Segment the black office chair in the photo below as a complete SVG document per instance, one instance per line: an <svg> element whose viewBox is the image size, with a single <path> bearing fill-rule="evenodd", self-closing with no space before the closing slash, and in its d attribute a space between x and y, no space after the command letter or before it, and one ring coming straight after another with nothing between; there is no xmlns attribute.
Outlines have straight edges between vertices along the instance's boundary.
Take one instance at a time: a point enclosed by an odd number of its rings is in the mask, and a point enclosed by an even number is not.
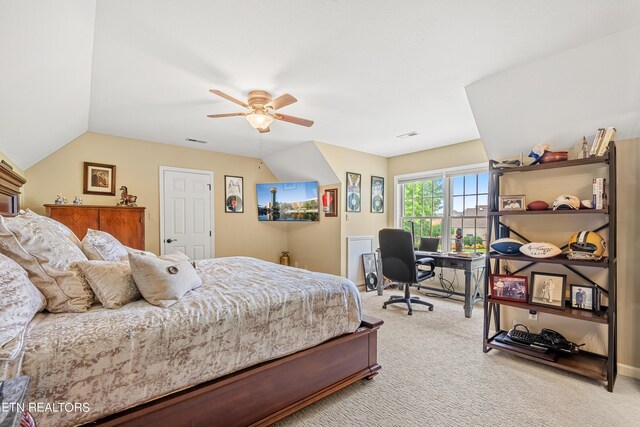
<svg viewBox="0 0 640 427"><path fill-rule="evenodd" d="M421 282L434 276L435 261L431 258L424 258L416 260L411 233L398 229L381 229L379 233L380 252L382 264L382 271L384 276L390 280L404 285L404 296L391 296L390 299L383 303L383 309L387 309L387 305L401 303L406 303L409 309L408 315L412 315L412 303L417 304L425 305L429 307L429 311L433 311L433 305L416 297L412 297L410 293L410 287L412 284L417 285ZM431 267L430 271L418 269L418 266L424 266Z"/></svg>

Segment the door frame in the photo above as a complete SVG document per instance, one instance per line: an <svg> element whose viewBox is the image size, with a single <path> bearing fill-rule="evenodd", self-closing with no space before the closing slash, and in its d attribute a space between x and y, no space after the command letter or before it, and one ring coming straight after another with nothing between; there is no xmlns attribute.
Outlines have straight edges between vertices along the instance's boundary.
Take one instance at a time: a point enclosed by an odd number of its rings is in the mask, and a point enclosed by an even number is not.
<svg viewBox="0 0 640 427"><path fill-rule="evenodd" d="M192 169L167 166L159 166L159 200L160 204L159 209L160 237L160 255L164 255L164 228L165 224L164 211L164 172L167 171L181 172L203 174L209 175L211 188L210 206L211 210L210 219L211 217L211 258L215 258L215 233L214 194L214 172L209 170Z"/></svg>

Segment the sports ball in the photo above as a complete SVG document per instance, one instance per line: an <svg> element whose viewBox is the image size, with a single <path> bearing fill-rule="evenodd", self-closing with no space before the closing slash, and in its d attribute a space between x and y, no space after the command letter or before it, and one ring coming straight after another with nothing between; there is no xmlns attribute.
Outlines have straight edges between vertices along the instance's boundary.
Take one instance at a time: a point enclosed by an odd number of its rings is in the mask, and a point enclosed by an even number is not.
<svg viewBox="0 0 640 427"><path fill-rule="evenodd" d="M540 200L535 200L537 201L533 201L527 205L527 210L536 211L545 210L549 208L549 204L547 202Z"/></svg>
<svg viewBox="0 0 640 427"><path fill-rule="evenodd" d="M519 248L520 252L527 256L534 258L550 258L558 255L562 253L561 249L554 245L550 243L542 242L534 242L523 245Z"/></svg>
<svg viewBox="0 0 640 427"><path fill-rule="evenodd" d="M523 243L517 240L509 238L500 238L490 244L491 249L501 254L518 254L519 250Z"/></svg>

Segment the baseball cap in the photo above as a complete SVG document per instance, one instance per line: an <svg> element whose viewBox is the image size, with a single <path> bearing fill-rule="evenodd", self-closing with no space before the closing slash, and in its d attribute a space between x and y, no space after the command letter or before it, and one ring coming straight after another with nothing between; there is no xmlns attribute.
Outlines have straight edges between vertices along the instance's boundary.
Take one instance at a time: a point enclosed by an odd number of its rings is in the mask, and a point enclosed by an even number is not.
<svg viewBox="0 0 640 427"><path fill-rule="evenodd" d="M580 206L580 200L576 196L564 194L557 197L553 204L553 210L564 209L569 209L578 210Z"/></svg>

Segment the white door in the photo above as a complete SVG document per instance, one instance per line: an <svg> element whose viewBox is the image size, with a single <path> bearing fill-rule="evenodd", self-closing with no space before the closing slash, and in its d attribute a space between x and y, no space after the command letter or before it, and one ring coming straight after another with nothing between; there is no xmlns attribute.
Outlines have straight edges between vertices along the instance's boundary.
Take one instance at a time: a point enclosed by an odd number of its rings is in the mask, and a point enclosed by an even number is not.
<svg viewBox="0 0 640 427"><path fill-rule="evenodd" d="M161 197L161 254L168 254L177 250L186 254L192 259L204 259L213 257L213 190L213 173L206 171L161 167L160 171Z"/></svg>

